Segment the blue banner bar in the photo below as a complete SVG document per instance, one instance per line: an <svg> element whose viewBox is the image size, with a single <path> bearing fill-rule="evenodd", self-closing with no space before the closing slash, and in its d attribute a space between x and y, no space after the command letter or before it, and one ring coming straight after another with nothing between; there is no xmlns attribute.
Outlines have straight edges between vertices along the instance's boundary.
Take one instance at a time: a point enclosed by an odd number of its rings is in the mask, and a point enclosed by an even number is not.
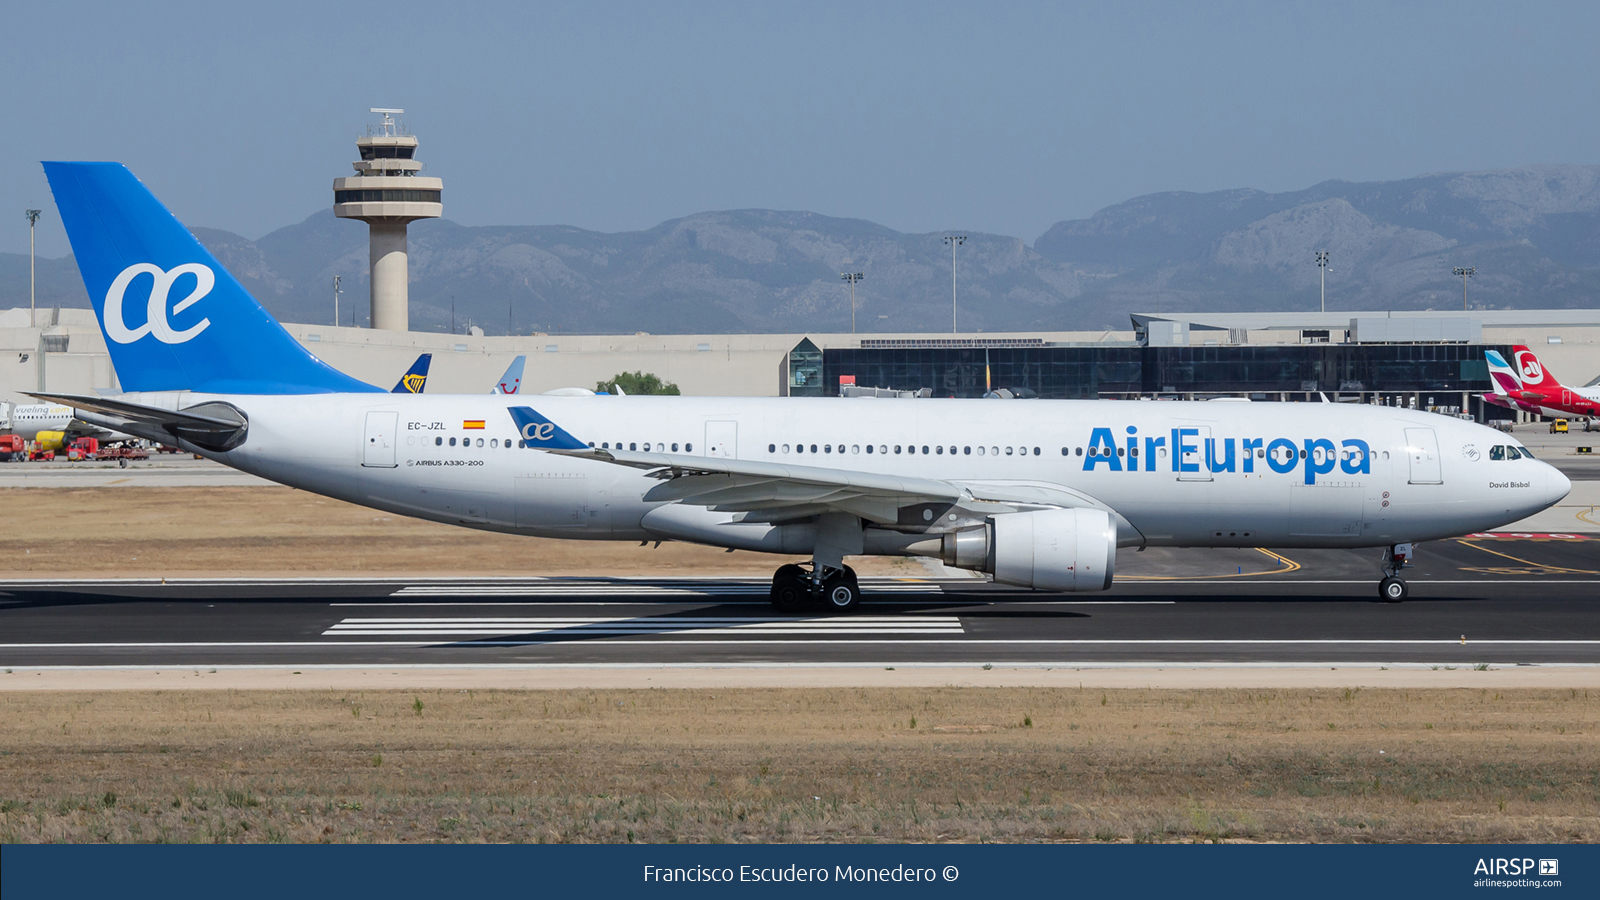
<svg viewBox="0 0 1600 900"><path fill-rule="evenodd" d="M672 897L752 895L782 897L892 896L985 897L1185 897L1407 898L1479 897L1555 890L1558 896L1594 897L1600 887L1600 847L1566 845L1066 845L823 845L768 846L640 845L487 846L479 845L288 845L176 846L6 845L0 852L0 888L6 900L66 900L70 898L220 898L412 898L586 896Z"/></svg>

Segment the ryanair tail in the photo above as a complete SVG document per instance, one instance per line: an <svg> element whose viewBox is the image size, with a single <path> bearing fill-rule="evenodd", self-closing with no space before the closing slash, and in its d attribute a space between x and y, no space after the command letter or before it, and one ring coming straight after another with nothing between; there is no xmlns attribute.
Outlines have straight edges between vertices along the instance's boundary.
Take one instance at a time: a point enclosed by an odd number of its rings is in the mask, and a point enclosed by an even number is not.
<svg viewBox="0 0 1600 900"><path fill-rule="evenodd" d="M392 389L391 393L406 393L419 394L423 393L431 362L431 353L422 353L417 359L412 366Z"/></svg>
<svg viewBox="0 0 1600 900"><path fill-rule="evenodd" d="M44 168L123 390L132 391L192 391L232 394L296 394L382 391L325 365L291 337L123 164L106 162L44 162Z"/></svg>

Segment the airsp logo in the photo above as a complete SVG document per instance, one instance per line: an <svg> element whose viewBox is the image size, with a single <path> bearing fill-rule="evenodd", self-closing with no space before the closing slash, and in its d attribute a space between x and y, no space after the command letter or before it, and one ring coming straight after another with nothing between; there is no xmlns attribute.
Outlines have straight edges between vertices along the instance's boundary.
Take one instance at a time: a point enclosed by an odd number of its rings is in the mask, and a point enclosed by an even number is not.
<svg viewBox="0 0 1600 900"><path fill-rule="evenodd" d="M215 285L215 275L209 267L197 263L183 264L167 272L149 262L128 266L114 279L105 298L103 315L106 334L118 344L130 344L150 334L165 344L181 344L193 339L211 324L207 317L184 331L174 331L168 316L180 313L209 294ZM137 277L149 273L153 281L148 301L146 323L136 328L128 329L123 312L123 301L126 290ZM187 296L168 309L169 294L174 284L183 275L193 275L195 284Z"/></svg>
<svg viewBox="0 0 1600 900"><path fill-rule="evenodd" d="M1536 357L1529 353L1521 353L1519 357L1520 370L1524 379L1536 383L1543 380L1542 367Z"/></svg>

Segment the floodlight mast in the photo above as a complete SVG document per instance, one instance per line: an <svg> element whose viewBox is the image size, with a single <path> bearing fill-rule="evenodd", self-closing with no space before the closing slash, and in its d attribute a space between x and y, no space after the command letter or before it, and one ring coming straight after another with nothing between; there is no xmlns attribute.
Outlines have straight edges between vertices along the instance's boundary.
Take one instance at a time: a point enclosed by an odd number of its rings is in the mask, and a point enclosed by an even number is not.
<svg viewBox="0 0 1600 900"><path fill-rule="evenodd" d="M968 237L964 235L948 235L943 237L943 241L951 247L952 253L952 334L957 333L956 279L956 247L963 244Z"/></svg>
<svg viewBox="0 0 1600 900"><path fill-rule="evenodd" d="M851 333L856 333L856 303L854 297L854 292L855 284L864 278L864 273L840 273L842 280L849 282L850 286L850 295L851 317L852 324Z"/></svg>
<svg viewBox="0 0 1600 900"><path fill-rule="evenodd" d="M35 266L35 233L36 223L43 210L37 209L26 209L25 216L29 223L30 233L30 326L35 324L33 316L36 306L35 293L36 289Z"/></svg>
<svg viewBox="0 0 1600 900"><path fill-rule="evenodd" d="M1321 275L1321 312L1326 313L1326 282L1325 278L1329 261L1329 251L1317 251L1316 255L1316 259Z"/></svg>
<svg viewBox="0 0 1600 900"><path fill-rule="evenodd" d="M1457 267L1453 269L1453 274L1462 278L1463 284L1463 311L1468 310L1467 291L1467 279L1475 276L1475 266L1472 267Z"/></svg>

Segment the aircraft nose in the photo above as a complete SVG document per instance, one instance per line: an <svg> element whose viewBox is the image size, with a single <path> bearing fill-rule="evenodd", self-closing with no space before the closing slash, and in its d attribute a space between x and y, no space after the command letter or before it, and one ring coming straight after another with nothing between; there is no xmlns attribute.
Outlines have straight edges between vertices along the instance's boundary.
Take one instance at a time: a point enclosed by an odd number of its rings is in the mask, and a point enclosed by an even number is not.
<svg viewBox="0 0 1600 900"><path fill-rule="evenodd" d="M1545 500L1545 507L1553 506L1568 495L1572 487L1571 480L1561 471L1548 463L1544 463L1547 469Z"/></svg>

